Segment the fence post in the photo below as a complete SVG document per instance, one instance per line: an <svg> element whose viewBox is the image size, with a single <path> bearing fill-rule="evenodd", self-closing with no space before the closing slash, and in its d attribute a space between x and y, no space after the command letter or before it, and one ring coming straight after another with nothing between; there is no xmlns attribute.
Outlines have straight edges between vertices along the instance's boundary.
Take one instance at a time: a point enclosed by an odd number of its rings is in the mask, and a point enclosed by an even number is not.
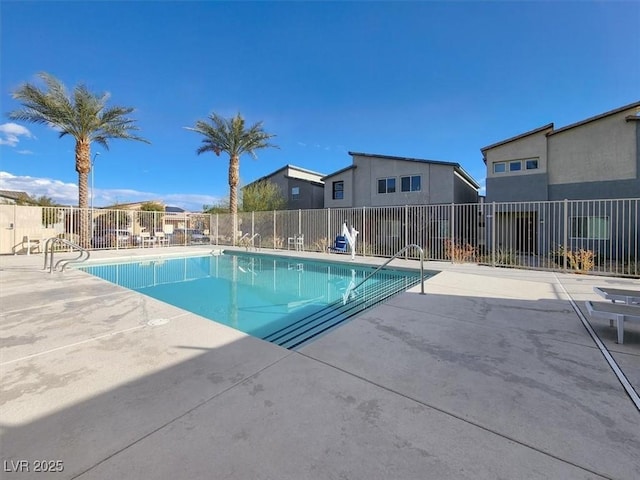
<svg viewBox="0 0 640 480"><path fill-rule="evenodd" d="M298 235L301 235L302 233L302 218L301 209L299 209L298 212Z"/></svg>
<svg viewBox="0 0 640 480"><path fill-rule="evenodd" d="M215 234L216 240L215 245L218 246L219 244L219 217L217 212L215 215Z"/></svg>
<svg viewBox="0 0 640 480"><path fill-rule="evenodd" d="M404 238L405 240L403 248L410 244L408 236L409 235L408 220L408 205L405 205L404 210ZM405 254L404 256L406 261L408 258L408 249L405 250Z"/></svg>
<svg viewBox="0 0 640 480"><path fill-rule="evenodd" d="M455 263L455 205L453 202L451 205L450 217L451 235L451 264Z"/></svg>
<svg viewBox="0 0 640 480"><path fill-rule="evenodd" d="M496 222L497 224L496 215L496 204L495 200L492 204L491 227L491 234L492 256L492 266L495 267L496 265Z"/></svg>
<svg viewBox="0 0 640 480"><path fill-rule="evenodd" d="M366 206L363 206L363 210L362 233L361 239L362 245L362 257L366 256Z"/></svg>
<svg viewBox="0 0 640 480"><path fill-rule="evenodd" d="M567 259L568 249L568 199L564 199L564 206L563 219L564 223L563 228L563 254L564 252L563 259L563 267L566 272L568 267L567 263L568 257Z"/></svg>
<svg viewBox="0 0 640 480"><path fill-rule="evenodd" d="M253 211L251 212L252 218L251 217L252 223L251 227L251 232L252 238L255 234L255 212Z"/></svg>
<svg viewBox="0 0 640 480"><path fill-rule="evenodd" d="M274 210L273 213L273 249L275 250L277 249L276 232L276 210Z"/></svg>
<svg viewBox="0 0 640 480"><path fill-rule="evenodd" d="M331 242L331 221L330 208L327 208L327 242L329 247L333 246ZM326 253L328 252L323 252Z"/></svg>

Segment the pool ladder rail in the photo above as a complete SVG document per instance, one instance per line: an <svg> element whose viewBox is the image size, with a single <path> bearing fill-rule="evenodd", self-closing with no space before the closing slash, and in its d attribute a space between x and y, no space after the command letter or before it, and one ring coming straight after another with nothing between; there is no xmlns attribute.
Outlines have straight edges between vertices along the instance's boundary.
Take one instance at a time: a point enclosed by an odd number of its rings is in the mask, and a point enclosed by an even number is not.
<svg viewBox="0 0 640 480"><path fill-rule="evenodd" d="M57 237L51 237L45 242L44 253L44 265L43 270L49 268L49 272L52 273L60 267L60 271L63 271L68 265L82 263L89 259L90 253L87 249L75 243L65 239ZM54 261L55 245L65 245L73 250L79 251L78 257L70 259L66 258L58 260L54 265Z"/></svg>
<svg viewBox="0 0 640 480"><path fill-rule="evenodd" d="M409 244L404 247L394 254L394 255L368 275L355 286L354 286L352 290L355 291L363 284L380 270L386 266L393 260L403 253L412 248L417 249L420 253L420 278L422 279L421 284L421 294L424 295L425 294L424 287L424 253L423 248L416 244Z"/></svg>
<svg viewBox="0 0 640 480"><path fill-rule="evenodd" d="M251 237L249 233L245 233L245 234L241 236L238 242L241 246L245 246L246 250L248 251L251 249L257 251L261 249L261 237L260 233L255 233ZM255 238L258 237L259 242L257 248L255 245Z"/></svg>

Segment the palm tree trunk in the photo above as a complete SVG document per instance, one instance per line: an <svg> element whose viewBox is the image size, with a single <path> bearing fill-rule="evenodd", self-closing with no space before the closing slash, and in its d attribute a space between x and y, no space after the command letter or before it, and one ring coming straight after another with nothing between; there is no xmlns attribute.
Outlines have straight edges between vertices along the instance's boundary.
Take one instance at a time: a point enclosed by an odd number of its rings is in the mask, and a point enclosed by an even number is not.
<svg viewBox="0 0 640 480"><path fill-rule="evenodd" d="M90 158L90 143L86 141L78 141L75 148L76 166L76 170L78 174L79 202L80 216L79 244L85 248L90 248L91 244L90 232L90 221L89 217L90 213L88 209L88 175L91 169Z"/></svg>
<svg viewBox="0 0 640 480"><path fill-rule="evenodd" d="M231 155L229 165L229 182L230 190L229 203L230 213L232 214L233 230L233 236L232 245L236 245L237 231L237 188L239 181L239 155Z"/></svg>

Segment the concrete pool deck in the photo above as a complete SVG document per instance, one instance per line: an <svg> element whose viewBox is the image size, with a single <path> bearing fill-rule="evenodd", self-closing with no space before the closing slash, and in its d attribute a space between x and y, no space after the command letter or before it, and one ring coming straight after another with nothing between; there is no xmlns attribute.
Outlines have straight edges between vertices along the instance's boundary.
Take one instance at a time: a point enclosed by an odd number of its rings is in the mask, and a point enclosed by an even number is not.
<svg viewBox="0 0 640 480"><path fill-rule="evenodd" d="M587 320L632 389L629 395L590 335L574 305L585 315L584 300L599 300L592 286L640 288L638 280L430 262L424 268L441 272L425 282L425 296L416 287L363 314L298 351L290 351L78 271L50 274L42 270L43 255L0 257L0 378L0 479L43 478L34 471L46 459L53 471L45 478L120 479L557 479L640 478L640 412L632 397L640 391L640 324L626 325L624 345L615 344L616 330L603 321ZM211 247L171 248L92 252L92 259L209 251ZM275 254L337 260L349 258L332 255L279 251ZM358 263L380 264L386 259L357 257ZM416 267L417 262L396 260L391 265Z"/></svg>

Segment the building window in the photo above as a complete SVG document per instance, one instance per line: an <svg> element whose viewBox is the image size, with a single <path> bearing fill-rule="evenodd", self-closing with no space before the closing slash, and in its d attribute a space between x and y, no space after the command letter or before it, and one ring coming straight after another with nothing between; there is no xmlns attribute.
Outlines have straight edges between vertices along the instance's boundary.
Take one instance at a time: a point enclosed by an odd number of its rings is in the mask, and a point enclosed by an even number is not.
<svg viewBox="0 0 640 480"><path fill-rule="evenodd" d="M517 160L519 161L510 161L509 164L509 171L519 171L522 169L522 165L521 161Z"/></svg>
<svg viewBox="0 0 640 480"><path fill-rule="evenodd" d="M539 159L535 158L520 160L514 160L506 162L497 162L493 164L493 173L506 173L507 171L512 172L517 172L523 170L523 166L527 170L534 170L539 168Z"/></svg>
<svg viewBox="0 0 640 480"><path fill-rule="evenodd" d="M571 238L576 239L601 240L608 240L610 231L609 218L607 217L571 217Z"/></svg>
<svg viewBox="0 0 640 480"><path fill-rule="evenodd" d="M332 183L332 199L336 200L340 200L344 199L344 181L337 181Z"/></svg>
<svg viewBox="0 0 640 480"><path fill-rule="evenodd" d="M421 191L421 176L417 175L415 176L407 176L401 177L401 192L406 192Z"/></svg>
<svg viewBox="0 0 640 480"><path fill-rule="evenodd" d="M381 179L378 180L378 193L380 194L391 193L395 193L396 189L396 180L394 176L389 178Z"/></svg>
<svg viewBox="0 0 640 480"><path fill-rule="evenodd" d="M292 187L291 192L291 199L294 200L298 200L299 198L300 191L299 187Z"/></svg>

